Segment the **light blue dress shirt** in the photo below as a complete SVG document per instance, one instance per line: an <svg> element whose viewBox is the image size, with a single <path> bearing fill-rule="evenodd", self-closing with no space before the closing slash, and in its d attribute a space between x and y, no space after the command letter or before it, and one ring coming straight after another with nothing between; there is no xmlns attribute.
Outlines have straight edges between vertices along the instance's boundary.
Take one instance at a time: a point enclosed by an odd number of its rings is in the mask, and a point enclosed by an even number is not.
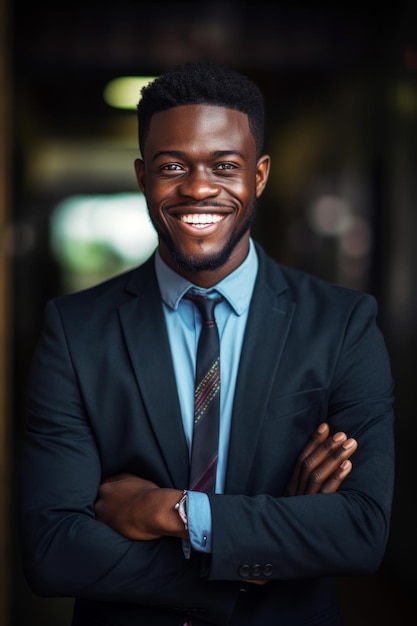
<svg viewBox="0 0 417 626"><path fill-rule="evenodd" d="M185 293L191 288L196 291L210 295L220 294L225 299L215 307L215 315L220 337L221 380L219 449L216 482L216 493L222 493L224 488L234 394L240 356L250 303L258 268L258 261L253 242L251 239L248 256L238 268L213 287L207 290L200 288L175 272L164 262L156 250L155 265L157 278L163 302L163 307L171 350L185 435L190 451L192 442L194 401L194 383L197 345L202 323L200 313L191 301L182 299ZM188 522L191 546L198 551L211 552L211 511L207 494L188 491Z"/></svg>

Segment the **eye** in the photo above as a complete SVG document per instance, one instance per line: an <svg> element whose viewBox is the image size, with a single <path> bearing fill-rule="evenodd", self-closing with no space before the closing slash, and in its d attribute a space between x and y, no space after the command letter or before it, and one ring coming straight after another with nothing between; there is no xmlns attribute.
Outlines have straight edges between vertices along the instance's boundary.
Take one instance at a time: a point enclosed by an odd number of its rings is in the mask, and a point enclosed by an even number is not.
<svg viewBox="0 0 417 626"><path fill-rule="evenodd" d="M160 169L164 171L182 171L183 169L183 167L177 163L170 163L162 165Z"/></svg>
<svg viewBox="0 0 417 626"><path fill-rule="evenodd" d="M235 164L228 162L224 162L219 164L218 164L215 169L217 170L224 171L237 169L237 167Z"/></svg>

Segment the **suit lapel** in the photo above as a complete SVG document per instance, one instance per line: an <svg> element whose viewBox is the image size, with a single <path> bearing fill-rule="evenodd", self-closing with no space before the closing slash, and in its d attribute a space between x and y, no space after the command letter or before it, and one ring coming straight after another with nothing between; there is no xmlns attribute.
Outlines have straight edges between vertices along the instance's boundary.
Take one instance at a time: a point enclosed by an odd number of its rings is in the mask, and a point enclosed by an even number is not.
<svg viewBox="0 0 417 626"><path fill-rule="evenodd" d="M288 296L287 286L277 265L267 259L264 252L257 249L260 261L259 271L250 308L236 386L226 478L226 493L240 493L244 490L251 468L259 432L293 315L295 305ZM135 296L119 308L120 319L128 350L139 387L155 436L159 443L166 470L174 486L181 488L188 483L189 462L188 449L184 434L174 372L159 290L152 259L133 274L127 290Z"/></svg>
<svg viewBox="0 0 417 626"><path fill-rule="evenodd" d="M144 403L164 460L167 472L172 481L172 485L181 488L187 485L189 468L188 449L184 434L174 371L169 343L156 276L154 272L153 259L133 274L128 290L136 296L122 306L119 310L122 328L133 367Z"/></svg>
<svg viewBox="0 0 417 626"><path fill-rule="evenodd" d="M226 480L226 493L243 493L251 468L259 433L265 413L274 380L293 316L295 305L288 296L287 287L280 270L269 271L270 265L263 253L258 250L260 261L259 271L249 312L245 339L243 344L235 394Z"/></svg>

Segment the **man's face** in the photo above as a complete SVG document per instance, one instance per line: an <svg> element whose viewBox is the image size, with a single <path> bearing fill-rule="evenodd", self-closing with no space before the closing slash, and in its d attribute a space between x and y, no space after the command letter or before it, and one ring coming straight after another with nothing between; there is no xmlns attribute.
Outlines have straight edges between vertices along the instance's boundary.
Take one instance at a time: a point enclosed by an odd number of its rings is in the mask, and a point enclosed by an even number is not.
<svg viewBox="0 0 417 626"><path fill-rule="evenodd" d="M247 256L250 227L254 217L256 201L265 187L269 170L269 156L261 157L257 163L255 143L246 115L238 111L221 107L204 105L185 105L155 114L152 119L144 150L143 161L137 160L135 164L139 187L146 196L150 217L159 236L159 248L162 258L175 270L197 284L211 286L235 269Z"/></svg>

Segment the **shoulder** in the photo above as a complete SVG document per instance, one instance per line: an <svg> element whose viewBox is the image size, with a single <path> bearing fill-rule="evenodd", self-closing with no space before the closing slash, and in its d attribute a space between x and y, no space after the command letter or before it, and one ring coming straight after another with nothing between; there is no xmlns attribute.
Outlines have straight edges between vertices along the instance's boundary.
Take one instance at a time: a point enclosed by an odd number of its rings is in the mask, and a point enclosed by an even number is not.
<svg viewBox="0 0 417 626"><path fill-rule="evenodd" d="M46 312L55 311L63 318L72 318L81 320L102 317L107 317L117 311L120 307L145 293L150 284L154 287L156 280L152 261L148 260L141 266L127 271L91 287L79 291L58 296L49 300L46 306Z"/></svg>
<svg viewBox="0 0 417 626"><path fill-rule="evenodd" d="M281 294L285 294L286 298L298 304L304 304L305 306L321 308L323 313L333 310L351 310L357 307L367 309L371 314L375 314L377 309L377 301L372 294L353 289L324 280L306 271L284 265L274 260L257 244L257 250L259 261L259 280Z"/></svg>

